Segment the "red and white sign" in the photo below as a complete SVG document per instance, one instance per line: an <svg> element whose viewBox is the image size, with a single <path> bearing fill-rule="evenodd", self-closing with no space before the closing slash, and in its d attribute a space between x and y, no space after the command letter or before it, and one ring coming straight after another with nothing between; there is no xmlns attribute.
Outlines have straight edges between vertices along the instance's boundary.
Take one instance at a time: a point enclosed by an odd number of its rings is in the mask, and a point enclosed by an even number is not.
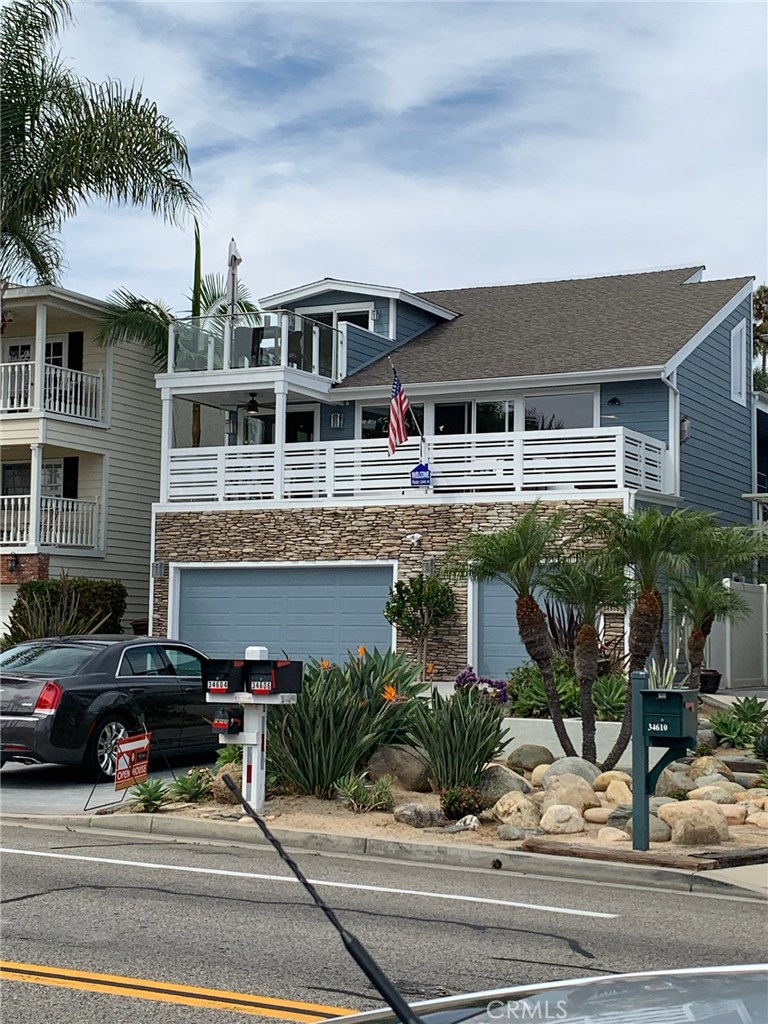
<svg viewBox="0 0 768 1024"><path fill-rule="evenodd" d="M146 781L148 777L151 733L146 732L118 740L117 745L117 760L115 778L115 790L120 791Z"/></svg>

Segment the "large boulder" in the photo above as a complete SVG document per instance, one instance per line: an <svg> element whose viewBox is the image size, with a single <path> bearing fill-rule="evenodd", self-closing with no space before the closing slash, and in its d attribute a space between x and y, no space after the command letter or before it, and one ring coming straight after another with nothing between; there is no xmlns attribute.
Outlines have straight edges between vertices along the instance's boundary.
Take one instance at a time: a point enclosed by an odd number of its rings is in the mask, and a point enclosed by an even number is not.
<svg viewBox="0 0 768 1024"><path fill-rule="evenodd" d="M686 793L696 788L698 784L694 782L686 772L680 771L674 771L670 768L666 768L662 771L657 783L655 793L658 796L663 796L667 797L680 792Z"/></svg>
<svg viewBox="0 0 768 1024"><path fill-rule="evenodd" d="M622 782L631 787L632 777L626 772L614 769L600 773L595 780L593 784L593 789L597 792L606 792L611 782Z"/></svg>
<svg viewBox="0 0 768 1024"><path fill-rule="evenodd" d="M619 780L614 780L609 783L606 792L606 796L609 802L617 806L632 803L632 792L627 783Z"/></svg>
<svg viewBox="0 0 768 1024"><path fill-rule="evenodd" d="M723 782L730 782L726 777L718 772L703 776L699 776L695 779L698 788Z"/></svg>
<svg viewBox="0 0 768 1024"><path fill-rule="evenodd" d="M212 799L219 803L234 805L239 805L240 801L236 795L232 792L223 780L223 775L228 774L237 785L239 789L242 788L242 766L234 763L223 766L219 769L214 778L209 792Z"/></svg>
<svg viewBox="0 0 768 1024"><path fill-rule="evenodd" d="M750 815L746 819L746 823L763 829L768 829L768 811L759 811Z"/></svg>
<svg viewBox="0 0 768 1024"><path fill-rule="evenodd" d="M445 816L440 808L430 807L414 803L408 803L394 808L394 816L395 820L418 828L441 827L447 824Z"/></svg>
<svg viewBox="0 0 768 1024"><path fill-rule="evenodd" d="M536 802L524 794L519 792L510 791L502 796L492 808L492 817L501 824L506 824L525 829L535 828L539 826L541 812Z"/></svg>
<svg viewBox="0 0 768 1024"><path fill-rule="evenodd" d="M483 798L489 803L494 803L507 793L512 792L527 793L532 791L532 786L525 778L508 768L501 765L490 765L481 774L478 789Z"/></svg>
<svg viewBox="0 0 768 1024"><path fill-rule="evenodd" d="M550 763L545 763L535 767L531 773L531 782L534 787L540 787L544 776L550 767Z"/></svg>
<svg viewBox="0 0 768 1024"><path fill-rule="evenodd" d="M612 812L611 807L601 807L597 808L588 808L584 810L583 817L586 822L603 825L607 824L608 819Z"/></svg>
<svg viewBox="0 0 768 1024"><path fill-rule="evenodd" d="M720 809L724 815L729 826L739 825L744 824L748 816L748 804L744 802L739 803L720 805Z"/></svg>
<svg viewBox="0 0 768 1024"><path fill-rule="evenodd" d="M538 766L543 764L550 765L555 761L555 755L546 747L536 744L523 744L512 750L507 759L507 765L511 768L521 768L526 771L531 771Z"/></svg>
<svg viewBox="0 0 768 1024"><path fill-rule="evenodd" d="M695 789L687 793L687 799L697 801L710 801L717 804L728 804L734 802L732 795L718 786L710 786Z"/></svg>
<svg viewBox="0 0 768 1024"><path fill-rule="evenodd" d="M568 805L573 807L581 813L588 808L601 806L599 798L592 789L591 785L579 776L571 774L564 774L545 779L545 796L541 807L545 810L554 805Z"/></svg>
<svg viewBox="0 0 768 1024"><path fill-rule="evenodd" d="M606 822L608 826L619 828L624 828L626 824L632 817L632 805L619 805L609 815Z"/></svg>
<svg viewBox="0 0 768 1024"><path fill-rule="evenodd" d="M540 826L546 834L572 834L584 832L584 822L577 809L569 805L561 805L555 804L547 809L541 819Z"/></svg>
<svg viewBox="0 0 768 1024"><path fill-rule="evenodd" d="M651 842L666 842L670 840L671 836L671 827L655 815L649 815L649 838ZM633 833L633 819L629 818L624 827L630 838Z"/></svg>
<svg viewBox="0 0 768 1024"><path fill-rule="evenodd" d="M671 827L671 842L689 846L718 844L727 841L729 837L727 820L718 805L710 801L677 801L673 804L663 805L658 812L658 817Z"/></svg>
<svg viewBox="0 0 768 1024"><path fill-rule="evenodd" d="M569 774L578 775L592 786L601 773L599 769L592 763L580 757L563 757L555 761L543 775L542 784L546 784L546 780L556 775Z"/></svg>
<svg viewBox="0 0 768 1024"><path fill-rule="evenodd" d="M730 781L733 781L733 771L720 759L713 756L705 756L693 759L689 767L689 774L692 779L696 780L700 777L718 773L724 776Z"/></svg>
<svg viewBox="0 0 768 1024"><path fill-rule="evenodd" d="M367 766L370 780L375 781L386 775L391 776L400 788L414 792L429 792L428 763L423 753L415 747L406 745L394 745L379 748L371 757Z"/></svg>

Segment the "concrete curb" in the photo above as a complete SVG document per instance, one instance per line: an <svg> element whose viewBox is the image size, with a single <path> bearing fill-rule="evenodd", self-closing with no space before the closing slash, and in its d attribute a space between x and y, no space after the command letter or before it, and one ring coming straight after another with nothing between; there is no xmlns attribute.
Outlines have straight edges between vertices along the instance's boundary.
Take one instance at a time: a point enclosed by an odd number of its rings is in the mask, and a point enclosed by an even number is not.
<svg viewBox="0 0 768 1024"><path fill-rule="evenodd" d="M724 877L720 870L717 877L707 877L712 873L623 863L601 862L491 847L464 847L435 843L421 843L273 828L274 834L288 850L354 856L441 866L499 870L524 876L553 877L620 885L638 885L650 888L683 892L714 893L734 897L768 900L768 893ZM80 815L40 815L4 813L0 815L0 825L54 825L127 835L148 834L159 837L236 843L266 848L268 843L252 823L237 823L206 819L176 818L160 814Z"/></svg>

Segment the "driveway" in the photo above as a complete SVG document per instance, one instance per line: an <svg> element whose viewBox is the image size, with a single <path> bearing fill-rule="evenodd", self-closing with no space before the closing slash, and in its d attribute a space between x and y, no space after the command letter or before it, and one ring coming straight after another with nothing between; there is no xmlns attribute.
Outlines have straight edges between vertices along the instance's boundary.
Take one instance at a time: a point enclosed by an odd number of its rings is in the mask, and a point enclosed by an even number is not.
<svg viewBox="0 0 768 1024"><path fill-rule="evenodd" d="M123 794L114 792L113 784L107 782L96 784L84 780L79 768L47 764L31 766L8 761L0 771L0 810L5 813L59 814L78 813L85 811L95 812L99 807L121 801ZM185 773L191 767L204 764L214 765L215 756L191 755L152 763L150 777L171 782L176 775Z"/></svg>

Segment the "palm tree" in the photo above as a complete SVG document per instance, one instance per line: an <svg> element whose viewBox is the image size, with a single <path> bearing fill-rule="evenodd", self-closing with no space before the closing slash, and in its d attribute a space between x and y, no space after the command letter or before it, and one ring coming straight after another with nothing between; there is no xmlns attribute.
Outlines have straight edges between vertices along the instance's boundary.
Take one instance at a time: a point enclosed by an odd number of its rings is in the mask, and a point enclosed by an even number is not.
<svg viewBox="0 0 768 1024"><path fill-rule="evenodd" d="M541 513L538 503L527 510L513 526L491 533L471 533L447 551L443 564L443 572L452 577L467 577L476 581L499 580L512 589L516 596L516 618L521 639L530 658L539 668L547 695L550 714L558 739L566 755L575 756L576 752L565 727L561 706L555 683L552 662L553 648L545 617L536 595L545 589L553 566L563 555L563 527L568 513L562 510L547 518Z"/></svg>
<svg viewBox="0 0 768 1024"><path fill-rule="evenodd" d="M699 688L706 641L716 620L721 619L736 621L748 615L749 607L742 597L726 586L722 580L713 578L705 573L697 572L694 576L672 579L672 595L676 613L691 625L687 641L687 656L689 668L688 685L694 689Z"/></svg>
<svg viewBox="0 0 768 1024"><path fill-rule="evenodd" d="M762 284L753 292L753 348L754 356L761 359L761 371L764 376L768 371L768 285Z"/></svg>
<svg viewBox="0 0 768 1024"><path fill-rule="evenodd" d="M675 509L666 513L655 506L628 514L618 509L603 509L585 517L585 537L602 542L611 562L627 571L636 595L629 622L629 672L643 671L651 654L664 616L661 589L664 579L670 574L683 575L692 563L695 551L701 549L705 537L716 529L714 515L687 509ZM628 745L632 734L632 701L627 701L619 735L604 765L605 770L613 769Z"/></svg>
<svg viewBox="0 0 768 1024"><path fill-rule="evenodd" d="M13 0L0 11L0 165L3 171L0 198L0 278L51 283L57 280L64 259L59 234L63 221L76 213L81 203L100 200L115 204L144 206L171 223L180 223L186 214L201 209L201 200L189 181L188 153L184 139L139 88L112 81L97 84L78 77L53 47L62 29L73 21L71 0Z"/></svg>
<svg viewBox="0 0 768 1024"><path fill-rule="evenodd" d="M571 560L562 561L553 568L546 581L546 588L551 597L572 609L577 615L579 626L574 645L574 669L579 686L582 729L582 757L593 763L597 761L596 738L596 720L592 689L598 675L599 643L597 624L599 614L604 608L625 606L630 594L630 582L622 567L608 561L597 553L586 552Z"/></svg>

